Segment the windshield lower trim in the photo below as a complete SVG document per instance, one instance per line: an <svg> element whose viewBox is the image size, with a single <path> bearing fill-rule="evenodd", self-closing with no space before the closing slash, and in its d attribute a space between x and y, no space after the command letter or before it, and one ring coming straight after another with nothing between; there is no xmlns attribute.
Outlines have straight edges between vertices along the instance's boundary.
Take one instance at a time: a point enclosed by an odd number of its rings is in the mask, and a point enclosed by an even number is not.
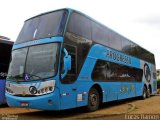
<svg viewBox="0 0 160 120"><path fill-rule="evenodd" d="M59 37L54 37L41 39L27 42L13 45L13 46L12 50L19 49L19 48L28 47L34 45L38 45L47 43L56 42L62 42L64 38L65 37L57 36Z"/></svg>

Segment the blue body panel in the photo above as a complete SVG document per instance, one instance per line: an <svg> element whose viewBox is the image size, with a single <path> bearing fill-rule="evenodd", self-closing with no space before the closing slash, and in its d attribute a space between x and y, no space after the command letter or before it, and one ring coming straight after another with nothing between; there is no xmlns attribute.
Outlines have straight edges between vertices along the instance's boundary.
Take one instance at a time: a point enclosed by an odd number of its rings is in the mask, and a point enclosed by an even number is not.
<svg viewBox="0 0 160 120"><path fill-rule="evenodd" d="M6 103L5 94L5 84L6 80L0 80L0 104L2 104Z"/></svg>

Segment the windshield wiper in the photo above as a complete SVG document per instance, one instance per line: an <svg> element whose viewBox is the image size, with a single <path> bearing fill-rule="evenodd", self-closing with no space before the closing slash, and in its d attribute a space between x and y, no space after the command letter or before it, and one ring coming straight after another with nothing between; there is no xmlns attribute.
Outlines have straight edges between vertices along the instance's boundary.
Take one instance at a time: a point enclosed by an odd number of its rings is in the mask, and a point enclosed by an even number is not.
<svg viewBox="0 0 160 120"><path fill-rule="evenodd" d="M30 80L30 77L36 77L42 80L42 81L46 81L47 79L41 77L33 74L28 73L24 73L24 79L25 81Z"/></svg>
<svg viewBox="0 0 160 120"><path fill-rule="evenodd" d="M21 79L22 79L24 78L20 76L22 75L11 76L13 75L7 77L8 80L13 79L14 79L15 82L19 83Z"/></svg>

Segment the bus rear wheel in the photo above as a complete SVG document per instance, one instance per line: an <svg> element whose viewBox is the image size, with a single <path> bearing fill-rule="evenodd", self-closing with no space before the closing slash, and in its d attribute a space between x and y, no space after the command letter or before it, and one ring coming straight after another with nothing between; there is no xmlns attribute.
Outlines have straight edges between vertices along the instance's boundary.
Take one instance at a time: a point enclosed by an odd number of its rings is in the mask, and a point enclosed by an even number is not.
<svg viewBox="0 0 160 120"><path fill-rule="evenodd" d="M98 89L93 88L89 91L88 100L88 106L87 107L89 112L91 112L96 111L99 107L100 102L99 93L97 90Z"/></svg>
<svg viewBox="0 0 160 120"><path fill-rule="evenodd" d="M147 88L144 86L143 90L142 99L146 99L147 97Z"/></svg>
<svg viewBox="0 0 160 120"><path fill-rule="evenodd" d="M149 87L148 86L147 93L147 98L149 98L151 94L151 92L149 91L151 91Z"/></svg>

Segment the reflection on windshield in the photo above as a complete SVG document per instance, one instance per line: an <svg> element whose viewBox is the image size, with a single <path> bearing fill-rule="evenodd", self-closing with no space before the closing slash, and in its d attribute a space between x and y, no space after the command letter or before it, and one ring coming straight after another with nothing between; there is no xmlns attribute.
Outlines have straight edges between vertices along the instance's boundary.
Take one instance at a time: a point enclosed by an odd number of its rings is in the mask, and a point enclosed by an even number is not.
<svg viewBox="0 0 160 120"><path fill-rule="evenodd" d="M16 43L20 43L25 42L32 40L44 38L48 38L54 36L62 35L63 34L63 30L65 26L67 16L68 12L63 10L61 10L59 11L53 12L46 14L41 15L30 19L26 21L17 39Z"/></svg>
<svg viewBox="0 0 160 120"><path fill-rule="evenodd" d="M12 60L9 67L8 77L9 75L12 80L14 77L14 79L18 79L18 80L22 78L23 76L25 64L26 56L28 49L29 48L21 48L23 49L15 50L12 52Z"/></svg>
<svg viewBox="0 0 160 120"><path fill-rule="evenodd" d="M42 78L46 78L52 76L56 73L56 68L55 70L57 63L56 65L57 57L58 43L53 43L55 44L50 44L35 46L29 48L28 56L27 57L26 68L25 72L31 74L38 76ZM37 79L37 77L33 76L32 79Z"/></svg>
<svg viewBox="0 0 160 120"><path fill-rule="evenodd" d="M6 78L9 79L19 81L23 81L27 79L24 79L24 75L25 73L33 75L27 80L36 80L42 78L42 79L51 77L55 75L57 71L57 62L59 46L59 43L49 43L51 44L46 44L34 46L32 46L28 48L24 48L13 51L12 56L12 60L10 64L8 77Z"/></svg>

